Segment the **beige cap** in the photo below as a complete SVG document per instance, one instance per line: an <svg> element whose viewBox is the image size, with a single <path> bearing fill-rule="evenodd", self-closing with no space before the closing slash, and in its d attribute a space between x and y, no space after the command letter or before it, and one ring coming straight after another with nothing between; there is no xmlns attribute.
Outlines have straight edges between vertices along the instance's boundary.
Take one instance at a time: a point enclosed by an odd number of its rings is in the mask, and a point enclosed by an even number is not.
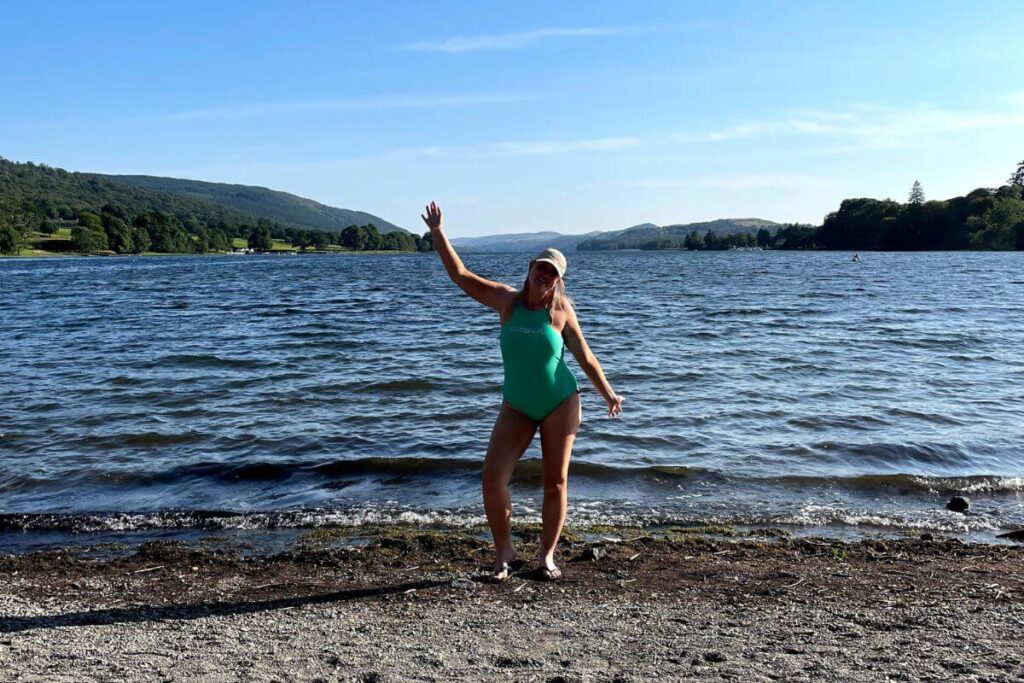
<svg viewBox="0 0 1024 683"><path fill-rule="evenodd" d="M559 277L564 277L567 267L567 262L565 257L559 250L552 248L547 248L538 254L535 258L531 260L531 264L542 261L550 264L555 268L558 273Z"/></svg>

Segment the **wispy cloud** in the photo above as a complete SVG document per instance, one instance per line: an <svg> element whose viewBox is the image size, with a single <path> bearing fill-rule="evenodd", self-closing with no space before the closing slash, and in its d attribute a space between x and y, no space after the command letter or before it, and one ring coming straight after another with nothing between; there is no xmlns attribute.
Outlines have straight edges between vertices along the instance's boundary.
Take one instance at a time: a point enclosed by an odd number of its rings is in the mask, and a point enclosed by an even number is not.
<svg viewBox="0 0 1024 683"><path fill-rule="evenodd" d="M545 40L566 38L613 36L652 32L653 27L621 26L600 27L545 28L528 31L470 36L454 37L438 41L425 41L401 45L396 49L418 51L456 53L490 50L520 49Z"/></svg>
<svg viewBox="0 0 1024 683"><path fill-rule="evenodd" d="M405 158L426 157L494 157L517 156L537 156L589 152L615 151L636 147L642 144L641 139L634 137L605 137L601 138L536 141L511 141L466 145L451 145L405 148L394 150L388 155Z"/></svg>
<svg viewBox="0 0 1024 683"><path fill-rule="evenodd" d="M742 191L771 188L825 188L837 185L837 181L829 177L805 174L780 174L769 173L765 174L748 173L744 174L725 174L699 175L680 178L658 179L651 178L630 180L612 185L619 187L644 188L660 190L703 189Z"/></svg>
<svg viewBox="0 0 1024 683"><path fill-rule="evenodd" d="M903 147L916 140L957 132L977 130L1024 130L1024 93L1011 93L998 98L1004 105L998 108L965 110L956 110L927 105L902 108L878 105L861 105L842 111L814 110L798 110L781 119L753 121L712 130L682 132L673 136L674 141L686 143L712 143L752 137L785 136L812 136L852 141L864 148L882 149Z"/></svg>
<svg viewBox="0 0 1024 683"><path fill-rule="evenodd" d="M306 99L253 102L209 107L158 115L147 119L174 122L222 120L306 112L317 112L469 106L528 101L533 97L520 93L481 93L476 94L424 95L398 95L358 98Z"/></svg>
<svg viewBox="0 0 1024 683"><path fill-rule="evenodd" d="M644 143L641 139L633 137L606 137L602 138L535 141L512 141L459 145L439 145L401 148L343 158L293 159L282 158L266 159L225 158L222 165L209 166L201 169L189 168L159 169L159 174L180 177L208 177L227 178L248 177L269 172L294 174L335 172L343 168L352 169L368 163L445 159L456 161L582 153L612 152L632 148Z"/></svg>

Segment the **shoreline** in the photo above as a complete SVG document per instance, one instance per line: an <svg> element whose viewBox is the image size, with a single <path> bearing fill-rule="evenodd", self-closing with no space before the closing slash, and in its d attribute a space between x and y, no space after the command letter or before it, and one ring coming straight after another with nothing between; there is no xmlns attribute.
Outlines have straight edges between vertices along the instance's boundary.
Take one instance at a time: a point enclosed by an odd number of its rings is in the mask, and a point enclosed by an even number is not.
<svg viewBox="0 0 1024 683"><path fill-rule="evenodd" d="M1024 623L1024 547L966 544L953 539L844 542L770 535L723 537L717 528L671 528L658 535L640 529L607 527L567 533L556 557L566 576L558 583L541 582L527 561L506 584L488 581L491 544L478 533L436 526L382 525L372 528L308 529L290 547L261 555L242 542L231 547L206 543L147 542L128 554L97 556L56 550L0 558L0 665L33 679L122 680L199 677L205 680L518 680L629 681L721 677L745 680L874 680L981 675L992 681L1012 681L1024 668L1017 638ZM531 559L538 539L536 524L516 528L521 560Z"/></svg>
<svg viewBox="0 0 1024 683"><path fill-rule="evenodd" d="M243 254L228 252L183 253L145 252L138 254L89 254L74 252L51 252L28 254L0 254L0 259L57 258L113 258L118 259L140 257L170 257L233 256L300 255L349 255L362 254L379 255L432 253L430 252L386 250L363 251L351 250L309 251L304 252L297 250L282 249L252 254Z"/></svg>

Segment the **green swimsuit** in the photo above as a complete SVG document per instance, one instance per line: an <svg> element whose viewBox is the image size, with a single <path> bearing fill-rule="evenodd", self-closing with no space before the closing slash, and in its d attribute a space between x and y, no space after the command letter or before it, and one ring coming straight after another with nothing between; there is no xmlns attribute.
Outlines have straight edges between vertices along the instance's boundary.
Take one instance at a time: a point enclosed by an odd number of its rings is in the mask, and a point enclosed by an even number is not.
<svg viewBox="0 0 1024 683"><path fill-rule="evenodd" d="M513 312L501 327L500 344L504 368L503 397L514 409L539 423L572 394L579 391L577 380L566 364L564 358L565 347L563 337L551 326L548 308L529 310L517 299Z"/></svg>

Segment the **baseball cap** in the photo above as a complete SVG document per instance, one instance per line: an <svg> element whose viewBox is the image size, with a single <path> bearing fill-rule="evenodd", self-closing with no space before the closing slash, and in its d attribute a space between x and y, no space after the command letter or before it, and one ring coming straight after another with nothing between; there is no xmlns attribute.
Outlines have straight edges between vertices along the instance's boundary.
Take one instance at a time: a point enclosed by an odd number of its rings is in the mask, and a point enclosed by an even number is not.
<svg viewBox="0 0 1024 683"><path fill-rule="evenodd" d="M565 257L559 250L552 248L546 248L531 260L531 264L542 261L550 264L555 268L558 273L559 277L564 277L567 267L567 262Z"/></svg>

